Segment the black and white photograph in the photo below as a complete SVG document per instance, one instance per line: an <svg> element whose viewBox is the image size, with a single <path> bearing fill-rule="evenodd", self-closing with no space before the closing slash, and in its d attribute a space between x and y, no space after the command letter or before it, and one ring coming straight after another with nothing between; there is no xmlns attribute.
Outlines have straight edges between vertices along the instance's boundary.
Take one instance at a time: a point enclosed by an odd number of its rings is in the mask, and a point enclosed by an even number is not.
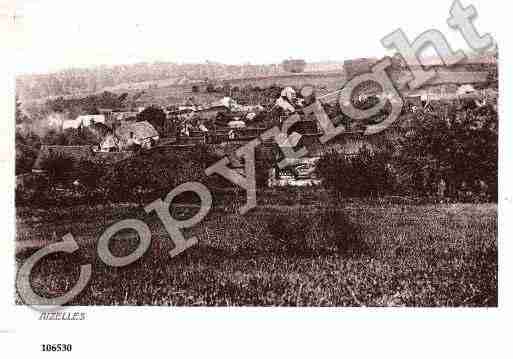
<svg viewBox="0 0 513 359"><path fill-rule="evenodd" d="M499 210L501 202L499 172L499 137L503 137L503 56L502 29L493 18L506 10L484 1L383 2L211 1L28 1L7 2L2 14L3 28L9 36L11 86L4 134L12 163L2 180L8 184L5 205L12 209L12 230L6 230L4 241L12 250L4 261L12 268L7 296L13 308L40 325L66 327L99 319L99 308L106 313L170 313L218 310L225 314L256 310L270 318L286 310L299 320L304 312L332 310L343 323L343 313L413 313L429 309L449 313L496 313L499 308ZM38 342L34 350L37 354L80 351L73 341Z"/></svg>

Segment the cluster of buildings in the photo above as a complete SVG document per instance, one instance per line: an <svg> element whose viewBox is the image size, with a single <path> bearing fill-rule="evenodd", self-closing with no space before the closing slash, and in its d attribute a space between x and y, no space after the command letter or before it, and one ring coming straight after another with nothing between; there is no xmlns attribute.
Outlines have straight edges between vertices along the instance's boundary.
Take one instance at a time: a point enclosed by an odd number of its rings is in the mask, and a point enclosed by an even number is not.
<svg viewBox="0 0 513 359"><path fill-rule="evenodd" d="M97 115L81 115L74 119L62 120L62 129L90 128L100 134L101 142L84 148L82 152L110 158L115 161L142 150L165 146L177 149L184 146L193 147L199 143L215 145L228 142L241 143L254 139L302 106L293 88L286 86L271 108L258 105L240 105L229 96L205 105L194 104L190 101L184 101L182 105L159 108L165 115L166 129L156 128L147 121L137 121L138 115L145 109L141 107L133 110L100 109ZM269 186L300 185L313 185L319 183L314 175L315 163L326 150L335 150L350 155L358 152L362 146L379 147L383 140L399 135L392 130L385 135L362 139L358 133L342 136L329 146L315 146L316 140L321 133L320 128L316 121L303 116L293 129L301 134L304 142L313 145L310 149L308 157L300 160L288 169L280 170L274 169L270 171ZM410 101L424 107L434 100L463 97L486 98L482 90L478 90L475 85L487 81L487 72L453 71L455 72L440 72L433 81L419 89L401 94ZM369 67L372 63L367 58L344 65L356 74ZM373 96L377 97L388 96L381 93L381 89L372 87L359 95L362 102ZM68 151L47 145L41 152L39 157L43 157L54 151ZM81 152L74 146L67 146L71 152ZM36 165L45 161L36 161L35 171L45 171ZM298 81L304 81L306 76L297 76ZM235 168L239 165L236 159L232 157ZM405 72L397 72L397 77L403 76ZM335 79L339 75L329 74ZM273 117L276 113L281 114L277 118ZM413 105L412 112L416 109Z"/></svg>

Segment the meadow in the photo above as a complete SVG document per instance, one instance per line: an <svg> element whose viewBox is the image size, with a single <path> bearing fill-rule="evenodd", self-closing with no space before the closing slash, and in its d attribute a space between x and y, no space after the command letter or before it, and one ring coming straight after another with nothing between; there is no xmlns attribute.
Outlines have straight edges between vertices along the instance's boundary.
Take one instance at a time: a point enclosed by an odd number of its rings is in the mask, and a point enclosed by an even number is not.
<svg viewBox="0 0 513 359"><path fill-rule="evenodd" d="M410 204L379 201L305 199L285 204L271 199L243 216L236 213L234 205L217 205L199 225L185 231L186 236L197 235L199 243L173 259L168 254L173 245L163 226L155 215L146 214L141 206L122 204L39 209L17 207L17 241L16 259L18 266L44 244L56 241L70 231L81 248L72 255L53 254L40 261L32 273L32 284L35 292L47 297L61 295L78 280L79 264L93 264L93 274L87 287L69 305L162 305L185 306L472 306L497 306L497 204ZM148 224L152 232L152 245L143 257L126 267L114 268L102 263L96 252L96 241L107 227L120 219L139 218ZM117 256L129 255L136 247L139 240L129 231L121 231L111 241L110 250ZM177 205L171 208L175 216L191 216L195 207Z"/></svg>

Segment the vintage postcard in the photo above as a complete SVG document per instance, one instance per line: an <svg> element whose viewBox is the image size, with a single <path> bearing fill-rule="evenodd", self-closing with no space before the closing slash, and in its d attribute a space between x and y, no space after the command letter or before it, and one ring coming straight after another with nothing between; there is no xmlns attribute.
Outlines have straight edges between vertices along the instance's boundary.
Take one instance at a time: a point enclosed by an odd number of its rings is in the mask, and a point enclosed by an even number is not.
<svg viewBox="0 0 513 359"><path fill-rule="evenodd" d="M12 64L12 134L14 225L12 241L13 284L8 295L16 310L33 312L37 323L88 322L89 311L100 306L107 312L140 311L170 313L179 309L264 310L270 318L282 307L293 308L298 317L312 308L361 308L378 313L391 306L398 313L417 308L499 308L498 261L499 146L502 88L502 47L494 17L499 10L486 1L457 1L336 3L196 1L191 2L51 1L21 1L5 9L4 19L16 56ZM74 352L74 341L40 342L36 352Z"/></svg>

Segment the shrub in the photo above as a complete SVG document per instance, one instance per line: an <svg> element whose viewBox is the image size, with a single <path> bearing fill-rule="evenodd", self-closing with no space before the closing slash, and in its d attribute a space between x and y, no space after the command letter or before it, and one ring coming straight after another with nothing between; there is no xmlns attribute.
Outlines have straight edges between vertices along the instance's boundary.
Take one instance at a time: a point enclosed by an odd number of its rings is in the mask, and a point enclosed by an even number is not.
<svg viewBox="0 0 513 359"><path fill-rule="evenodd" d="M74 165L74 160L67 155L59 152L51 152L47 157L43 159L41 166L43 168L46 170L48 177L51 183L56 183L54 182L63 178L73 169Z"/></svg>
<svg viewBox="0 0 513 359"><path fill-rule="evenodd" d="M380 196L392 193L395 187L394 179L389 169L389 159L386 155L380 154L372 154L364 147L355 158L348 158L343 154L333 152L326 155L320 159L317 165L317 172L326 187L336 190L341 196L348 197L353 197Z"/></svg>
<svg viewBox="0 0 513 359"><path fill-rule="evenodd" d="M309 249L309 225L303 216L283 214L278 214L278 215L270 217L268 224L268 229L271 235L272 240L276 241L271 247L271 249L281 249L285 252L290 253L294 252L300 254L306 253Z"/></svg>
<svg viewBox="0 0 513 359"><path fill-rule="evenodd" d="M104 176L107 171L106 168L107 168L105 163L101 161L93 161L86 159L80 160L75 163L75 167L78 181L83 185L89 190L97 189L101 184L102 177Z"/></svg>
<svg viewBox="0 0 513 359"><path fill-rule="evenodd" d="M32 147L23 145L18 145L18 142L16 145L15 172L16 175L23 173L31 172L31 170L36 159L38 154L38 150Z"/></svg>
<svg viewBox="0 0 513 359"><path fill-rule="evenodd" d="M23 185L17 186L15 192L15 196L16 206L34 204L42 201L48 191L49 185L46 177L32 175L25 177Z"/></svg>
<svg viewBox="0 0 513 359"><path fill-rule="evenodd" d="M344 256L357 256L366 253L368 249L362 238L359 227L353 223L344 211L333 209L324 209L316 210L306 213L302 213L300 209L283 212L270 216L267 223L267 228L269 232L272 243L269 244L269 248L274 251L283 252L288 254L307 255L318 255L324 253L337 253Z"/></svg>
<svg viewBox="0 0 513 359"><path fill-rule="evenodd" d="M149 106L136 116L137 122L145 121L149 123L156 129L159 134L162 134L164 126L166 122L166 113L161 108L153 106Z"/></svg>
<svg viewBox="0 0 513 359"><path fill-rule="evenodd" d="M110 199L123 201L132 200L143 203L155 198L164 196L178 185L192 181L208 184L208 179L204 171L209 166L217 159L205 147L199 146L192 152L174 152L170 153L154 151L144 152L137 156L118 163L108 170L102 180L102 185Z"/></svg>
<svg viewBox="0 0 513 359"><path fill-rule="evenodd" d="M400 163L411 176L411 186L414 191L423 195L436 193L436 184L442 179L447 183L447 192L446 197L452 197L460 200L458 193L465 183L467 187L482 181L486 186L486 190L475 188L472 192L476 193L483 192L484 197L495 199L497 195L498 149L498 137L496 129L498 119L496 112L486 106L476 109L474 103L469 104L463 101L455 105L445 105L436 112L422 114L423 118L418 123L413 134L403 139L402 144L403 149ZM444 112L449 115L439 115Z"/></svg>
<svg viewBox="0 0 513 359"><path fill-rule="evenodd" d="M329 209L322 212L318 217L318 221L314 223L314 233L320 234L316 241L331 249L336 249L336 251L346 256L357 256L369 252L369 248L362 238L363 238L360 228L356 225L344 211L333 209Z"/></svg>

